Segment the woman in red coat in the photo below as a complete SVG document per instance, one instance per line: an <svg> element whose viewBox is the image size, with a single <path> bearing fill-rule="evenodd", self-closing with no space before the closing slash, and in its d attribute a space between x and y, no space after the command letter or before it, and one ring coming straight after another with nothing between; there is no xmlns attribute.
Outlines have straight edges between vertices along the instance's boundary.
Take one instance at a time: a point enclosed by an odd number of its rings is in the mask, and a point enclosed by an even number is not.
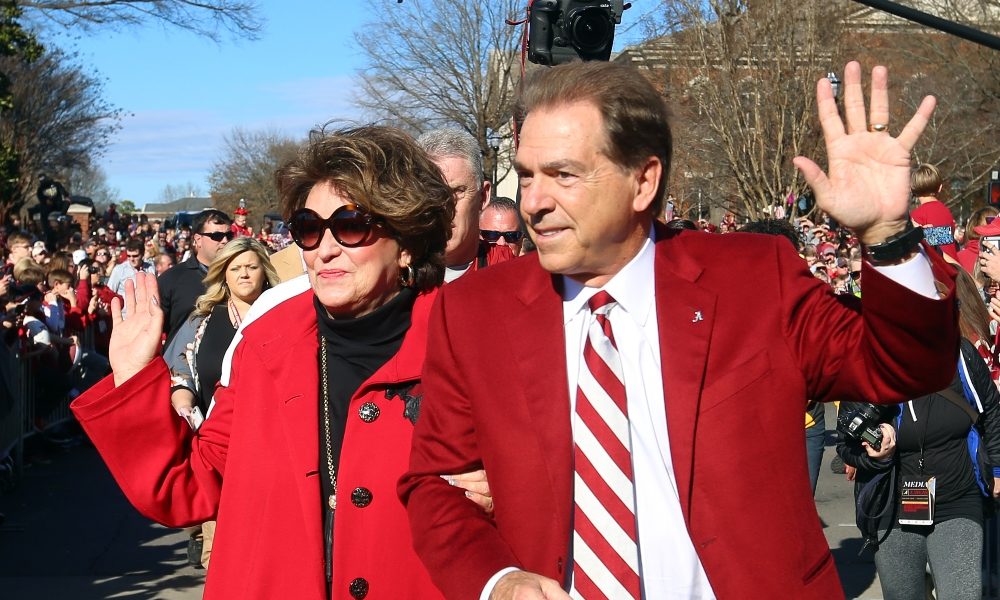
<svg viewBox="0 0 1000 600"><path fill-rule="evenodd" d="M254 305L225 358L221 380L205 423L195 432L171 410L169 373L158 355L162 319L155 279L141 274L126 290L124 319L119 301L113 305L114 329L109 355L115 373L72 404L75 412L131 502L148 517L171 526L183 526L217 517L218 527L205 598L362 598L423 599L441 597L414 553L405 512L395 494L395 483L408 464L412 427L419 415L427 315L443 276L443 252L454 212L452 194L435 166L405 134L378 126L338 132L314 134L295 161L278 171L279 194L295 241L302 250L308 274L267 291ZM479 481L463 485L487 493Z"/></svg>

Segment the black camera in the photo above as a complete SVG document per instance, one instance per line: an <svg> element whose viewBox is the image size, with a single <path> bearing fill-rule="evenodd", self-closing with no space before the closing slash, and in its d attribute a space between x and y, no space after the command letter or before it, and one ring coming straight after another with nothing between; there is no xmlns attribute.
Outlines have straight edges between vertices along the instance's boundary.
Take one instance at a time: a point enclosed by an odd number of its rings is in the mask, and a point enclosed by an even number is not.
<svg viewBox="0 0 1000 600"><path fill-rule="evenodd" d="M615 26L620 23L624 8L623 0L535 0L530 7L528 37L528 59L536 64L550 66L566 63L578 59L607 61L610 57L614 36Z"/></svg>
<svg viewBox="0 0 1000 600"><path fill-rule="evenodd" d="M876 450L881 450L883 436L880 426L880 409L872 403L865 403L850 411L841 410L837 418L837 430L850 438L867 443Z"/></svg>

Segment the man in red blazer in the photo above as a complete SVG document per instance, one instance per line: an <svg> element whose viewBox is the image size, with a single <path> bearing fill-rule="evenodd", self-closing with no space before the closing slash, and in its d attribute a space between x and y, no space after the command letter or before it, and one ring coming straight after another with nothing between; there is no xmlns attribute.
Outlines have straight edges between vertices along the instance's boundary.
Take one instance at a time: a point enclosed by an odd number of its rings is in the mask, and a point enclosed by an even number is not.
<svg viewBox="0 0 1000 600"><path fill-rule="evenodd" d="M803 156L794 159L824 211L852 230L866 246L864 303L830 294L788 245L771 237L666 230L653 224L665 196L671 141L664 101L640 73L619 65L591 61L539 70L526 85L521 99L525 118L515 164L521 182L521 208L538 252L447 285L439 295L430 322L422 414L415 430L409 473L399 482L418 552L436 585L450 598L837 598L843 595L812 499L802 445L801 413L807 399L897 402L949 384L957 343L951 269L923 248L907 217L910 153L935 106L929 96L896 138L888 132L887 71L873 69L871 107L866 115L859 64L845 67L846 130L826 79L816 86L819 114L827 144L828 174ZM436 474L480 468L486 468L495 504L495 519L484 516ZM494 344L526 348L511 360L497 360ZM590 304L608 293L613 304Z"/></svg>

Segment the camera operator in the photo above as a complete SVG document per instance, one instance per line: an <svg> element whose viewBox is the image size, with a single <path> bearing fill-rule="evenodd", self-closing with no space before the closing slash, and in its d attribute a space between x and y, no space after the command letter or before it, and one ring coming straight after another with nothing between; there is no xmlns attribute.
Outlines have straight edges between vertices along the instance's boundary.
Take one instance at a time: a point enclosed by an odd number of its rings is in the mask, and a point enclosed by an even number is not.
<svg viewBox="0 0 1000 600"><path fill-rule="evenodd" d="M978 600L982 593L981 566L984 519L993 513L992 499L1000 493L1000 484L993 477L1000 474L992 465L1000 465L1000 395L974 343L989 340L988 318L972 277L963 271L958 274L959 323L962 336L959 369L949 388L901 404L895 417L871 405L841 404L841 415L849 415L861 406L869 406L878 417L861 417L869 429L876 424L883 436L881 448L846 434L836 449L846 464L857 468L855 493L859 528L875 551L874 559L885 599L925 599L925 566L929 562L939 598ZM920 495L913 495L911 489L931 480L926 486L933 498L928 508L922 508Z"/></svg>

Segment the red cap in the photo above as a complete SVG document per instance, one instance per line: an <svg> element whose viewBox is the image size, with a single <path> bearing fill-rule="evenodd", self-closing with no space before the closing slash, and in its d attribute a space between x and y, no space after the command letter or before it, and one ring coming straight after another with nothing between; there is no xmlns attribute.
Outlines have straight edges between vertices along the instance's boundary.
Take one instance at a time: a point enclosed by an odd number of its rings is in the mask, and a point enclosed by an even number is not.
<svg viewBox="0 0 1000 600"><path fill-rule="evenodd" d="M988 224L974 227L974 231L982 237L991 237L1000 236L1000 217Z"/></svg>
<svg viewBox="0 0 1000 600"><path fill-rule="evenodd" d="M836 254L836 249L834 245L830 243L822 243L817 246L817 250L819 254Z"/></svg>

